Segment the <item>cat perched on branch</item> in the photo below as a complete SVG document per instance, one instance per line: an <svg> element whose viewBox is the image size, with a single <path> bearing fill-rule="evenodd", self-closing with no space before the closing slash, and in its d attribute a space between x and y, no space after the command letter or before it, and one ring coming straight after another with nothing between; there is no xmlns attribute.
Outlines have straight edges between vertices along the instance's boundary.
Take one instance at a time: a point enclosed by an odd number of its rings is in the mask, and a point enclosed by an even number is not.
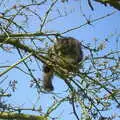
<svg viewBox="0 0 120 120"><path fill-rule="evenodd" d="M71 37L61 37L63 38L58 38L57 37L56 42L48 51L48 57L55 63L53 64L58 64L58 67L55 68L58 69L56 68L63 67L61 68L66 69L69 74L69 72L73 72L73 73L79 70L79 63L82 61L83 57L83 53L81 47L81 43L77 40ZM55 71L52 68L52 66L45 64L43 66L44 77L43 80L43 86L46 91L52 91L54 88L52 84L52 79Z"/></svg>

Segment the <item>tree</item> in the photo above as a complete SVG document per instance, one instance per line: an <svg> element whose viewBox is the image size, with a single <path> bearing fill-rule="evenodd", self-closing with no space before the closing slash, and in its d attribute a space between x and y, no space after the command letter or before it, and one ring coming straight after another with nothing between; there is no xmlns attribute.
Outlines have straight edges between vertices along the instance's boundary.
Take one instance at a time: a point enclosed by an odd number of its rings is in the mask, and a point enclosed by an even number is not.
<svg viewBox="0 0 120 120"><path fill-rule="evenodd" d="M105 5L105 6L109 5L119 10L120 10L120 0L95 0L93 1L99 2ZM94 10L94 6L93 8L91 0L87 0L89 5L90 6L92 10ZM65 2L68 2L68 0L62 0L63 4Z"/></svg>
<svg viewBox="0 0 120 120"><path fill-rule="evenodd" d="M96 0L96 1L101 3L105 5L110 4L108 5L112 6L117 9L120 10L120 0L113 0L115 1L111 0Z"/></svg>
<svg viewBox="0 0 120 120"><path fill-rule="evenodd" d="M40 119L61 119L91 120L112 120L120 117L117 111L120 107L120 81L120 64L119 66L120 58L119 42L120 36L119 29L120 27L118 23L117 29L114 33L113 25L111 23L115 20L119 23L119 3L117 0L115 4L111 1L100 1L96 2L88 0L84 1L63 1L53 0L49 1L45 0L38 1L34 0L22 1L10 1L1 0L0 3L1 6L0 11L0 99L0 118L3 119ZM72 36L81 41L84 54L84 58L82 62L82 66L77 73L66 74L63 67L47 57L49 47L54 44L56 38L62 36ZM55 71L59 69L59 75L62 79L55 77L53 81L54 82L55 90L47 94L42 87L42 67L43 63L49 64L53 69ZM99 5L98 2L106 4L107 3L118 9L117 11L113 8ZM107 13L103 12L107 11Z"/></svg>

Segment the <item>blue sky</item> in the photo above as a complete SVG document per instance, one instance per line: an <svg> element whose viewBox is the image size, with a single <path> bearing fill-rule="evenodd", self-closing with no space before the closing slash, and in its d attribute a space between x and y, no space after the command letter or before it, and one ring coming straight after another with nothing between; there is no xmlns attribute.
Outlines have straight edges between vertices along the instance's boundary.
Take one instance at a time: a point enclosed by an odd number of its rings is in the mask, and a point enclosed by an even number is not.
<svg viewBox="0 0 120 120"><path fill-rule="evenodd" d="M94 45L94 39L96 38L101 42L103 41L110 36L109 42L109 46L108 44L107 47L106 51L108 51L111 49L116 49L116 44L114 40L117 36L120 36L120 13L118 10L114 15L105 18L92 24L93 25L87 25L79 29L70 32L65 34L65 36L71 36L76 38L86 44L90 42L91 46ZM28 76L16 69L12 69L14 70L9 71L6 75L0 78L1 81L5 76L8 76L5 83L1 85L0 86L2 88L6 87L9 80L18 80L17 88L16 92L12 93L12 97L6 99L6 102L16 106L16 105L20 107L30 107L34 105L41 105L44 111L45 111L47 107L51 104L53 99L53 95L49 94L42 94L38 95L36 91L36 89L30 88L29 87L31 78L28 77ZM64 12L66 9L69 13L68 16L62 17L51 22L45 25L44 30L45 31L52 31L63 32L73 27L79 26L85 23L85 19L81 14L79 1L71 1L65 4L61 3L57 4L57 8L55 8L53 13L50 14L49 19L56 17L56 9L60 10L62 14L66 14ZM94 5L95 10L93 11L89 8L85 1L83 1L81 7L82 5L82 10L85 15L86 15L89 20L90 17L90 20L103 16L116 10L111 7L105 7L102 5L98 3L93 2L93 7ZM19 56L16 51L12 51L11 53L3 52L5 51L0 50L0 64L5 65L10 65L16 62L19 60ZM57 115L64 116L60 118L62 119L60 120L73 120L74 118L75 117L68 113L70 113L71 105L70 107L69 103L65 103L57 110L53 113L53 116ZM63 96L67 93L63 92L66 88L66 86L64 82L59 78L55 76L53 82L53 83L55 87L55 91L53 92L61 94L61 96ZM28 24L29 31L34 32L39 31L39 23L38 19L34 20L36 19L32 18L29 21L29 26ZM36 70L35 72L36 78L38 78L42 79L42 72L37 68L36 67L36 63L32 62L30 67ZM45 4L47 5L44 5L38 9L39 14L43 15L43 14L46 10L49 4ZM14 2L10 2L7 4L5 4L5 7L1 6L0 11L3 12L3 9L9 8L15 4ZM23 68L21 69L27 69L22 65L24 64L17 65ZM19 17L15 20L20 23ZM111 37L114 33L116 37ZM39 103L37 100L40 96ZM85 51L84 49L84 54L86 54ZM41 70L42 68L42 63L41 65ZM71 11L73 12L71 14L70 11ZM101 53L104 54L104 51ZM30 113L29 111L26 113ZM0 71L2 71L1 68Z"/></svg>

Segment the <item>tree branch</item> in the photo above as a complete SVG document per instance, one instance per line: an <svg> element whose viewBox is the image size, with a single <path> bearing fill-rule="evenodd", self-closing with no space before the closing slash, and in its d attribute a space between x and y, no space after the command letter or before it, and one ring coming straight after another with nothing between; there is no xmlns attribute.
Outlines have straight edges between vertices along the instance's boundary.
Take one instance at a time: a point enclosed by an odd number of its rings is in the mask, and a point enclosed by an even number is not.
<svg viewBox="0 0 120 120"><path fill-rule="evenodd" d="M47 118L43 116L37 116L25 114L21 114L8 112L0 112L0 118L2 119L6 119L13 120L11 119L24 120L47 120Z"/></svg>

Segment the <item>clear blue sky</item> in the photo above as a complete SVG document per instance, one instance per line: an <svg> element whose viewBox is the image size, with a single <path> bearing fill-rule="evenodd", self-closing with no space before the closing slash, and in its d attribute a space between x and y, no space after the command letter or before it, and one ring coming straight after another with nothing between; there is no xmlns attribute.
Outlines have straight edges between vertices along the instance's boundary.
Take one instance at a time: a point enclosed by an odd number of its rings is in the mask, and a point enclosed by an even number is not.
<svg viewBox="0 0 120 120"><path fill-rule="evenodd" d="M104 39L110 36L112 36L112 34L116 34L116 36L120 36L120 12L116 12L115 14L111 16L96 22L91 25L88 25L76 30L70 32L65 34L65 36L71 36L76 38L86 44L90 43L92 46L94 42L94 38L98 38L100 42L104 41ZM18 80L18 83L16 92L12 93L12 97L6 99L6 103L10 103L14 106L25 107L30 107L37 103L36 105L38 104L37 100L39 96L36 91L36 89L29 88L31 78L30 78L26 75L22 73L18 70L16 69L12 69L14 70L9 71L6 75L1 78L0 79L1 80L6 76L8 75L8 77L5 84L0 85L1 88L6 88L7 83L11 80ZM55 21L49 23L45 26L44 31L49 30L47 31L52 31L63 32L73 27L78 26L85 23L85 19L81 14L79 1L77 0L75 1L71 1L67 3L63 4L61 3L57 4L57 9L59 9L64 15L64 11L67 10L69 14L70 15L54 20ZM93 19L103 16L116 10L111 7L104 7L103 5L94 2L93 5L95 9L93 12L88 6L85 1L83 2L82 3L82 10L85 15L92 20ZM19 59L19 55L15 53L17 52L15 51L10 52L12 53L3 52L5 51L0 50L0 64L5 65L10 65L14 63ZM53 116L56 116L60 114L61 118L59 119L64 120L74 120L74 116L68 113L70 113L71 106L68 104L70 103L65 103L57 110L53 113ZM64 91L66 87L65 83L62 80L55 76L53 82L53 83L55 87L55 93L60 93L63 97L66 93L62 91ZM48 94L41 94L40 96L39 103L42 107L44 111L47 110L43 108L49 107L52 102L52 96L54 95ZM29 29L32 33L33 31L35 32L39 30L39 24L38 26L39 21L34 19L35 18L31 18L28 27L29 25ZM111 49L116 49L116 45L114 40L114 36L112 40L112 37L109 42L110 43L107 47L107 51ZM3 8L4 9L8 8L14 5L15 3L13 1L8 3L4 6L0 6L0 11L3 12ZM46 4L38 10L39 14L43 15L44 11L46 11L48 4ZM42 79L42 71L35 71L36 77ZM56 12L54 12L50 14L49 18L52 18L56 16ZM35 63L31 63L31 68L36 69L37 69ZM24 70L26 68L21 64L17 66L21 66ZM19 21L21 20L17 19L15 20L21 22ZM86 54L85 52L84 50L84 54ZM72 13L69 12L72 11Z"/></svg>

